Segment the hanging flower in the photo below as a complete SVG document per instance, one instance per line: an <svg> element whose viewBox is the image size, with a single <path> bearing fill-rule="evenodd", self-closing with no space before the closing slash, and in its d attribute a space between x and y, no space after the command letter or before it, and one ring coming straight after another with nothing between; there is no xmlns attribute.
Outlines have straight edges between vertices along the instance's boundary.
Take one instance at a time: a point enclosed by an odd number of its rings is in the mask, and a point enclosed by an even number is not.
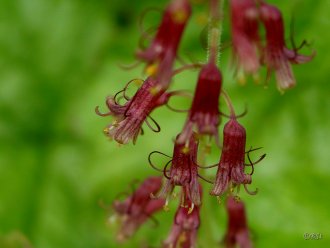
<svg viewBox="0 0 330 248"><path fill-rule="evenodd" d="M149 47L144 50L139 50L136 55L138 59L145 61L147 63L146 72L149 76L153 76L160 73L164 73L168 74L169 71L171 71L173 63L176 57L177 50L185 27L189 18L191 14L191 6L188 0L173 0L168 6L164 12L162 20L160 25L154 38Z"/></svg>
<svg viewBox="0 0 330 248"><path fill-rule="evenodd" d="M113 209L116 214L109 219L112 220L118 220L120 223L120 228L117 237L118 241L124 241L132 236L137 230L141 225L149 219L153 219L152 215L156 212L162 209L165 202L164 199L151 199L149 195L157 193L161 186L162 177L149 177L134 191L132 195L128 196L124 201L115 200L113 204Z"/></svg>
<svg viewBox="0 0 330 248"><path fill-rule="evenodd" d="M243 184L248 193L255 194L248 191L245 185L247 184L251 184L252 180L251 175L253 174L245 174L244 169L246 165L244 161L245 161L245 156L246 134L245 128L237 122L236 118L232 117L226 124L223 131L224 138L223 143L223 147L217 173L216 178L211 194L219 196L223 194L227 190L231 183L232 188L234 186ZM251 161L251 167L258 162L252 163ZM264 154L259 161L264 158Z"/></svg>
<svg viewBox="0 0 330 248"><path fill-rule="evenodd" d="M208 63L202 67L199 76L192 105L189 111L188 117L182 132L178 139L177 143L186 143L192 135L194 126L198 127L197 128L198 134L210 135L215 137L216 141L218 141L218 126L220 121L219 118L219 97L221 90L222 82L222 78L221 73L214 63Z"/></svg>
<svg viewBox="0 0 330 248"><path fill-rule="evenodd" d="M196 247L197 232L200 224L200 209L197 205L191 212L185 205L191 205L188 199L184 199L185 202L181 202L180 206L179 206L174 219L174 223L172 227L171 231L167 239L163 243L163 248L192 248Z"/></svg>
<svg viewBox="0 0 330 248"><path fill-rule="evenodd" d="M242 68L245 73L250 74L256 74L260 66L259 60L258 49L260 46L260 38L258 32L258 10L256 4L254 0L230 0L231 20L231 27L233 50L233 58L237 65L238 73Z"/></svg>
<svg viewBox="0 0 330 248"><path fill-rule="evenodd" d="M253 248L248 227L247 222L244 203L240 200L236 200L234 197L230 196L227 200L226 209L227 207L228 220L227 231L225 235L224 242L226 248L232 248L236 247L243 248Z"/></svg>
<svg viewBox="0 0 330 248"><path fill-rule="evenodd" d="M108 97L106 101L107 107L109 108L110 112L103 114L99 112L98 107L96 109L96 113L101 116L112 116L115 118L114 122L104 129L104 133L108 136L114 139L121 144L125 144L132 140L133 140L134 145L138 136L141 132L141 127L144 121L154 132L159 132L161 127L148 115L156 108L167 103L172 93L166 93L165 90L159 90L158 85L158 81L150 77L145 80L132 99L128 98L125 93L127 86L121 91L118 93L123 93L123 97L128 101L123 105L119 104L116 98L117 94L113 97ZM147 118L148 118L155 123L156 129L152 128Z"/></svg>
<svg viewBox="0 0 330 248"><path fill-rule="evenodd" d="M190 136L188 148L183 144L175 143L173 155L172 164L169 170L169 175L167 175L168 171L166 165L164 169L164 174L167 180L159 193L157 197L168 198L173 191L175 186L182 186L183 193L189 200L192 204L190 208L194 208L194 205L200 205L200 194L201 194L198 181L198 169L195 163L196 159L197 159L198 141L194 134ZM178 134L177 138L180 136Z"/></svg>
<svg viewBox="0 0 330 248"><path fill-rule="evenodd" d="M296 82L292 71L291 64L301 64L305 63L309 61L315 56L314 52L311 56L306 56L298 54L296 49L291 50L287 48L285 44L283 19L282 15L279 9L272 5L263 2L260 7L260 17L265 27L266 31L266 39L267 43L264 52L264 62L268 69L268 77L270 74L270 72L275 71L278 89L282 91L295 86Z"/></svg>

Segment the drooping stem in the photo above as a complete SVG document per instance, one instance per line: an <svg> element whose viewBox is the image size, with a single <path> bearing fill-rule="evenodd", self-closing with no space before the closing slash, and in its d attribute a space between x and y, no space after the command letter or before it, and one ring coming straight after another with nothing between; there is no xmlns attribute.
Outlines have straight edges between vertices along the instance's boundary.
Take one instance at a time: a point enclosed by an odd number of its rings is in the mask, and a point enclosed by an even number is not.
<svg viewBox="0 0 330 248"><path fill-rule="evenodd" d="M222 15L222 11L224 0L210 0L209 4L210 10L209 26L208 41L208 62L218 64L220 57L221 36L222 32L222 21L221 23Z"/></svg>
<svg viewBox="0 0 330 248"><path fill-rule="evenodd" d="M236 116L233 105L232 104L231 100L229 96L226 92L227 91L222 90L221 93L224 97L224 99L229 109L230 113L230 117L232 118L236 118Z"/></svg>

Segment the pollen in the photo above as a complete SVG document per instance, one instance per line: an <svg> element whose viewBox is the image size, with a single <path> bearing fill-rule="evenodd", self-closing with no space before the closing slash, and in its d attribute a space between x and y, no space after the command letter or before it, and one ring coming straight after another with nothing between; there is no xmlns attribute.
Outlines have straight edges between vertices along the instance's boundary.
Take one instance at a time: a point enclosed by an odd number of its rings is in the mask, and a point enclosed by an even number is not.
<svg viewBox="0 0 330 248"><path fill-rule="evenodd" d="M143 83L144 81L141 79L137 79L133 80L133 82L136 86L140 87Z"/></svg>
<svg viewBox="0 0 330 248"><path fill-rule="evenodd" d="M156 95L159 93L160 89L159 87L155 86L153 87L151 87L149 91L151 95L155 96Z"/></svg>
<svg viewBox="0 0 330 248"><path fill-rule="evenodd" d="M189 152L189 147L188 146L184 146L181 151L182 151L183 154L188 154Z"/></svg>
<svg viewBox="0 0 330 248"><path fill-rule="evenodd" d="M240 202L241 200L241 199L237 194L234 198L236 202Z"/></svg>
<svg viewBox="0 0 330 248"><path fill-rule="evenodd" d="M110 134L109 133L109 128L107 127L103 129L103 133L106 135Z"/></svg>
<svg viewBox="0 0 330 248"><path fill-rule="evenodd" d="M145 70L145 74L148 76L155 76L157 74L158 70L158 63L151 63L153 64L148 65Z"/></svg>
<svg viewBox="0 0 330 248"><path fill-rule="evenodd" d="M178 11L174 11L172 15L172 17L175 22L180 24L185 22L186 21L188 17L188 13L184 10L176 10Z"/></svg>
<svg viewBox="0 0 330 248"><path fill-rule="evenodd" d="M188 210L188 214L191 214L193 212L194 208L195 205L192 203Z"/></svg>
<svg viewBox="0 0 330 248"><path fill-rule="evenodd" d="M168 205L168 200L166 200L166 202L164 206L163 205L163 210L166 212L170 211L170 209Z"/></svg>
<svg viewBox="0 0 330 248"><path fill-rule="evenodd" d="M230 193L233 193L234 191L234 187L231 183L230 188Z"/></svg>

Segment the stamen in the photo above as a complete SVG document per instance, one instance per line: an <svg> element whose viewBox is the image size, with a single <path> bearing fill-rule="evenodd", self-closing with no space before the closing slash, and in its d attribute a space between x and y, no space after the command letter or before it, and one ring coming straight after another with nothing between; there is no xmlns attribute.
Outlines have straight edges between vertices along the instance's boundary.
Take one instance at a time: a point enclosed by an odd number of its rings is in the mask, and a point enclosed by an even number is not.
<svg viewBox="0 0 330 248"><path fill-rule="evenodd" d="M190 150L189 147L189 143L188 145L189 141L188 140L183 148L182 148L181 152L184 154L188 154Z"/></svg>
<svg viewBox="0 0 330 248"><path fill-rule="evenodd" d="M168 212L170 209L168 205L169 205L169 197L167 197L164 205L163 208L164 211Z"/></svg>
<svg viewBox="0 0 330 248"><path fill-rule="evenodd" d="M195 207L194 203L191 203L191 205L188 210L188 215L192 213L194 209L194 205Z"/></svg>
<svg viewBox="0 0 330 248"><path fill-rule="evenodd" d="M234 199L237 203L241 201L240 197L237 195L236 196L235 194Z"/></svg>
<svg viewBox="0 0 330 248"><path fill-rule="evenodd" d="M222 203L221 197L220 196L216 196L217 201L220 206Z"/></svg>
<svg viewBox="0 0 330 248"><path fill-rule="evenodd" d="M108 127L107 127L103 129L103 133L107 136L109 135L109 131L110 131Z"/></svg>
<svg viewBox="0 0 330 248"><path fill-rule="evenodd" d="M149 65L145 68L145 74L148 76L155 76L158 72L158 68L159 66L157 62L155 62Z"/></svg>
<svg viewBox="0 0 330 248"><path fill-rule="evenodd" d="M158 199L157 196L154 195L154 193L150 193L150 195L149 195L151 199Z"/></svg>

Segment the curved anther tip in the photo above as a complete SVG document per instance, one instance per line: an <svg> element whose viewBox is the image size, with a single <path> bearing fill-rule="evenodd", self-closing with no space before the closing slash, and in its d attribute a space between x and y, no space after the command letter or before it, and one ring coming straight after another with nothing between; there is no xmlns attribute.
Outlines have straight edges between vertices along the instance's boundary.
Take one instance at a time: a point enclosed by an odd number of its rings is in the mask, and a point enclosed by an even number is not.
<svg viewBox="0 0 330 248"><path fill-rule="evenodd" d="M170 211L170 209L168 205L168 203L167 201L163 207L163 210L166 212Z"/></svg>
<svg viewBox="0 0 330 248"><path fill-rule="evenodd" d="M150 195L149 195L151 199L157 199L158 197L153 194L155 193L150 193Z"/></svg>
<svg viewBox="0 0 330 248"><path fill-rule="evenodd" d="M106 136L109 135L109 128L107 127L103 129L103 132Z"/></svg>
<svg viewBox="0 0 330 248"><path fill-rule="evenodd" d="M188 154L190 150L188 146L184 146L181 151L182 151L183 154Z"/></svg>
<svg viewBox="0 0 330 248"><path fill-rule="evenodd" d="M192 203L188 210L188 215L192 213L194 209L195 206L194 203Z"/></svg>
<svg viewBox="0 0 330 248"><path fill-rule="evenodd" d="M236 196L235 194L234 199L237 203L241 201L241 199L237 194Z"/></svg>

